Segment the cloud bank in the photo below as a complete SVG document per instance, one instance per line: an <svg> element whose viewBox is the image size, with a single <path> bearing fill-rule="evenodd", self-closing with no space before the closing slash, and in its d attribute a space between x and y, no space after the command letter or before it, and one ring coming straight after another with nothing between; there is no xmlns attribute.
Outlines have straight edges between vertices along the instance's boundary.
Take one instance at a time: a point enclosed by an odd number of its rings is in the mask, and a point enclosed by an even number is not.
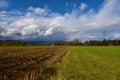
<svg viewBox="0 0 120 80"><path fill-rule="evenodd" d="M78 39L83 41L88 40L92 40L111 39L120 39L120 0L105 0L98 12L95 12L94 9L90 9L85 13L82 11L87 8L86 7L90 6L84 3L81 3L79 7L73 9L72 12L68 13L65 13L64 15L57 13L53 13L50 9L46 8L41 8L29 7L23 15L22 12L18 11L0 11L0 39L14 39L33 40L45 40L49 41L54 40L69 40ZM15 13L19 15L20 16L12 15L12 13L14 13Z"/></svg>

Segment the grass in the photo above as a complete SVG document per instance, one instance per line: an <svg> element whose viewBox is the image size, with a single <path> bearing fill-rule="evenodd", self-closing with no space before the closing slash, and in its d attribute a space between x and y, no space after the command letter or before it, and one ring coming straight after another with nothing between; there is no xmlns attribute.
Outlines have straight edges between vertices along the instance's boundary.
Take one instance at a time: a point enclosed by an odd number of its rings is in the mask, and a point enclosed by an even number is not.
<svg viewBox="0 0 120 80"><path fill-rule="evenodd" d="M59 65L58 68L57 76L53 77L53 80L120 80L120 47L93 47L91 46L87 47L83 46L85 47L74 47L69 53L62 61Z"/></svg>

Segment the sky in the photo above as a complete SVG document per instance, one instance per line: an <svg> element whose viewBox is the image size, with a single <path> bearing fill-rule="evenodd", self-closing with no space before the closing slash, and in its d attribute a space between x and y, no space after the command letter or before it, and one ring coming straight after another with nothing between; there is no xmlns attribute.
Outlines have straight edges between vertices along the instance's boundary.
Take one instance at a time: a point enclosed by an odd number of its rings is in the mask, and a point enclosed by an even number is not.
<svg viewBox="0 0 120 80"><path fill-rule="evenodd" d="M120 0L0 0L0 40L22 40L31 41L35 40L42 41L55 41L59 40L70 41L75 39L79 39L80 41L93 40L113 39L120 39Z"/></svg>

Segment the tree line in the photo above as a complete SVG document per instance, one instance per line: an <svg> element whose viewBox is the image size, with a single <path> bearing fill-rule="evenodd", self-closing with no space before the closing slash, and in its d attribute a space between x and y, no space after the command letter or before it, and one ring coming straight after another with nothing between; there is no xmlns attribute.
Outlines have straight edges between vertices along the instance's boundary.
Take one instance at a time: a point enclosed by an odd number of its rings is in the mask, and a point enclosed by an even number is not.
<svg viewBox="0 0 120 80"><path fill-rule="evenodd" d="M23 41L15 40L4 40L6 41L0 40L0 46L23 46L27 45L27 43Z"/></svg>
<svg viewBox="0 0 120 80"><path fill-rule="evenodd" d="M76 40L64 42L56 42L53 44L61 46L63 45L68 46L120 46L120 40L104 40L106 39L102 40L91 40L83 42L82 42L77 39Z"/></svg>
<svg viewBox="0 0 120 80"><path fill-rule="evenodd" d="M120 46L120 40L104 40L106 39L102 40L91 40L83 42L79 41L79 39L76 39L72 41L56 41L49 44L41 44L44 45L50 45L63 46ZM34 45L32 46L37 45L42 45L38 43L39 42L35 43L28 43L24 41L16 40L8 40L4 41L0 40L0 46L21 46Z"/></svg>

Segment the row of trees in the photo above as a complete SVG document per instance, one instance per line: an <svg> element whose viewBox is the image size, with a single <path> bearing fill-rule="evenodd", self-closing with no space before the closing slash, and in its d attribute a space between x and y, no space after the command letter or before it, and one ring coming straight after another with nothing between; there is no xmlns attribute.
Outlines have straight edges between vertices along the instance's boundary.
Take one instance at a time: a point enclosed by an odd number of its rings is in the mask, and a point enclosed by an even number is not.
<svg viewBox="0 0 120 80"><path fill-rule="evenodd" d="M82 42L77 39L76 40L70 41L58 41L47 44L41 44L44 45L52 45L65 46L120 46L120 40L104 40L106 39L102 40L93 40ZM13 40L8 40L6 41L0 41L0 46L20 46L33 45L41 45L37 42L38 43L28 43L23 41Z"/></svg>
<svg viewBox="0 0 120 80"><path fill-rule="evenodd" d="M13 40L9 40L3 41L1 40L0 42L0 46L23 46L27 45L27 43L23 41Z"/></svg>
<svg viewBox="0 0 120 80"><path fill-rule="evenodd" d="M120 40L104 40L106 39L102 40L93 40L82 42L77 39L76 40L65 42L56 42L53 44L58 45L62 45L60 46L65 45L71 46L69 45L78 46L120 46Z"/></svg>

